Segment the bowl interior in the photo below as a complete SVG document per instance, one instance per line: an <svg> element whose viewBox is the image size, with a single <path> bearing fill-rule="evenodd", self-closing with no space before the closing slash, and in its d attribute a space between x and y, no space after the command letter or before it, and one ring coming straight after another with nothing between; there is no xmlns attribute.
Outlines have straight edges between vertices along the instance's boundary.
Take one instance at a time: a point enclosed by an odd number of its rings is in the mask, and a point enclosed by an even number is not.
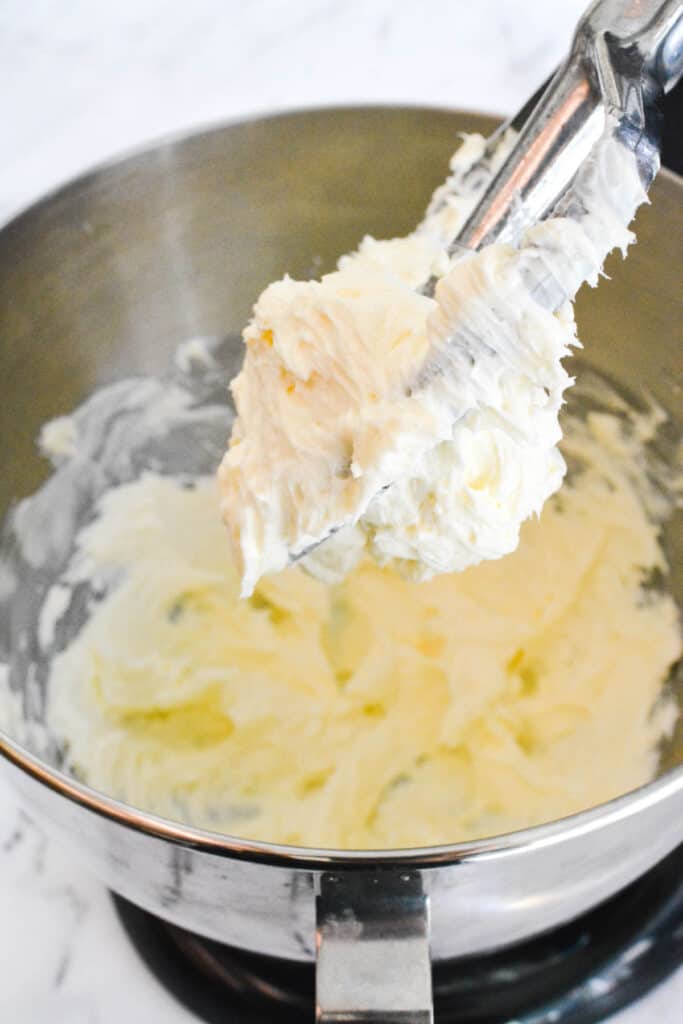
<svg viewBox="0 0 683 1024"><path fill-rule="evenodd" d="M44 480L49 470L34 443L44 421L71 410L94 389L134 374L163 374L180 342L198 336L222 339L226 367L238 365L239 333L261 288L285 272L300 278L331 270L339 253L354 248L366 232L382 238L403 234L415 225L432 190L444 177L460 131L490 132L496 122L481 116L420 109L380 108L307 112L229 126L163 144L96 171L40 202L0 231L0 365L4 376L0 418L3 464L0 480L0 517ZM613 257L607 269L611 279L580 295L577 312L584 349L582 363L613 380L618 389L635 398L647 391L672 415L672 425L661 444L676 445L683 419L679 327L681 315L680 270L683 254L679 232L672 229L680 214L683 187L678 179L663 173L652 188L652 205L641 210L636 226L639 242L625 262ZM24 687L23 717L39 721L44 711L44 673L34 670L35 652L17 642L21 633L36 634L36 600L61 566L57 555L29 599L3 603L0 576L0 661L15 661L15 685ZM679 515L666 527L665 544L672 571L671 588L683 604L683 518ZM683 763L683 727L662 750L661 773ZM56 764L56 750L42 747L41 757ZM669 684L683 694L680 672Z"/></svg>

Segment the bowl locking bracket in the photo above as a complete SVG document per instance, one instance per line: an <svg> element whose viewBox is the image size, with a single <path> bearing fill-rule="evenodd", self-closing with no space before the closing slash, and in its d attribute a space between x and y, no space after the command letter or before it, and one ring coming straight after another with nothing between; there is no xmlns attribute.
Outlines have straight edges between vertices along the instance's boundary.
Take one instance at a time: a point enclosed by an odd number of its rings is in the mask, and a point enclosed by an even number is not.
<svg viewBox="0 0 683 1024"><path fill-rule="evenodd" d="M316 1019L319 1024L418 1024L433 1024L431 973L429 951L429 900L418 872L375 871L348 871L341 875L325 872L320 878L316 904L317 973L316 978Z"/></svg>

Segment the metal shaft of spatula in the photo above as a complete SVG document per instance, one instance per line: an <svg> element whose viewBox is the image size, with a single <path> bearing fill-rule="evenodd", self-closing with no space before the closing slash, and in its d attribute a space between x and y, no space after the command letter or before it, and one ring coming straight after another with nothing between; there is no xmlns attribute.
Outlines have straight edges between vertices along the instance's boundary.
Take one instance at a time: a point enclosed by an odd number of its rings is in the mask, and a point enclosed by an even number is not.
<svg viewBox="0 0 683 1024"><path fill-rule="evenodd" d="M519 116L511 123L521 131L509 155L454 242L453 251L463 246L474 250L496 241L515 241L524 230L552 212L611 120L616 138L634 154L644 187L648 189L659 167L659 99L673 87L683 72L683 1L654 2L646 0L597 0L586 12L577 27L570 53L526 119Z"/></svg>

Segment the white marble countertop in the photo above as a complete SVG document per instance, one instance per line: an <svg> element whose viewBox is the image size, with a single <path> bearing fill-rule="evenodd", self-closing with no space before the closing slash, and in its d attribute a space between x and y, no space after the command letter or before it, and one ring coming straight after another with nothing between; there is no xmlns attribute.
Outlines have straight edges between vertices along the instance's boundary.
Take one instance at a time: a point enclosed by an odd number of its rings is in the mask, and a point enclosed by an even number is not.
<svg viewBox="0 0 683 1024"><path fill-rule="evenodd" d="M559 61L572 25L586 0L432 0L427 5L408 0L207 0L120 0L114 5L101 0L5 0L0 7L0 93L3 105L3 158L0 162L0 221L47 189L101 160L154 137L214 121L290 107L369 102L423 103L505 113L517 108ZM119 1024L123 1020L156 1024L189 1024L193 1019L150 976L123 935L105 890L28 821L0 778L0 1020L12 1024ZM634 1007L613 1018L613 1024L677 1024L683 1016L683 970Z"/></svg>

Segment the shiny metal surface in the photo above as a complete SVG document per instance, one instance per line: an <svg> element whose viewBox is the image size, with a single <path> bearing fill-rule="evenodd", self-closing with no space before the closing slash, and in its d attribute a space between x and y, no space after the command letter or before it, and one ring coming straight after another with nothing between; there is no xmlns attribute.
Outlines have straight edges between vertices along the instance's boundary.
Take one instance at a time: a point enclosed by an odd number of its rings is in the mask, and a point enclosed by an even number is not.
<svg viewBox="0 0 683 1024"><path fill-rule="evenodd" d="M323 1024L337 1024L361 1021L371 1024L431 1024L433 1019L431 967L429 953L429 903L419 871L406 871L401 873L327 872L321 876L317 902L316 1020Z"/></svg>
<svg viewBox="0 0 683 1024"><path fill-rule="evenodd" d="M611 124L616 138L635 155L645 188L651 184L659 167L659 117L657 105L661 94L674 86L683 72L683 4L678 0L597 0L588 9L577 26L570 53L529 116L509 156L459 234L455 244L475 249L495 241L513 241L523 230L549 214L570 186L582 162L588 158Z"/></svg>
<svg viewBox="0 0 683 1024"><path fill-rule="evenodd" d="M179 341L198 335L237 335L259 290L285 271L298 276L330 270L338 253L354 247L366 231L385 238L410 230L433 189L443 178L459 131L491 131L493 120L464 114L414 109L383 108L315 111L228 126L163 144L96 171L42 201L0 231L0 365L2 369L0 513L39 484L46 472L33 441L44 419L70 410L95 387L130 374L162 372ZM112 888L144 908L193 931L243 948L304 961L316 954L316 905L325 872L361 874L367 882L379 872L391 889L402 872L416 870L431 909L431 952L435 960L490 949L532 936L583 911L635 879L683 840L683 744L680 732L663 754L661 779L610 804L527 832L435 849L355 853L274 847L207 833L136 811L87 788L0 732L2 761L30 812ZM624 264L618 258L607 267L613 279L580 297L578 315L587 363L610 376L629 393L646 389L683 423L680 341L681 233L669 229L680 217L682 191L680 181L663 173L652 186L652 204L637 217L638 244ZM683 599L683 532L679 521L667 535L674 591ZM8 624L0 621L0 657Z"/></svg>

